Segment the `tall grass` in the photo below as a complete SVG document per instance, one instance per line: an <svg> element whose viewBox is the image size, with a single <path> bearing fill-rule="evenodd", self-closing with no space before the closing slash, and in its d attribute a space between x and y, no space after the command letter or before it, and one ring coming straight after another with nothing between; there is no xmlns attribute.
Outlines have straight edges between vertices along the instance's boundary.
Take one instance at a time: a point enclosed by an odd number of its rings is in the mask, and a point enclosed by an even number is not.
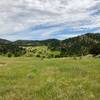
<svg viewBox="0 0 100 100"><path fill-rule="evenodd" d="M0 100L100 100L100 59L90 58L83 57L82 59L78 59L76 60L72 58L68 58L50 59L46 59L42 60L38 58L28 58L24 57L16 58L12 58L0 57Z"/></svg>

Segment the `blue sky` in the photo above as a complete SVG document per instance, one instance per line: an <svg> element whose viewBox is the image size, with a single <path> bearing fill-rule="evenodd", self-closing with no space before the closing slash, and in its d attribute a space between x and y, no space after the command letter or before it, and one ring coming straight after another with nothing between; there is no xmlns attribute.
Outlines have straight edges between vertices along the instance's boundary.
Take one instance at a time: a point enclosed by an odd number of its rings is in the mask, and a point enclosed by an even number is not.
<svg viewBox="0 0 100 100"><path fill-rule="evenodd" d="M1 1L0 2L0 38L2 38L10 40L17 40L22 39L29 40L27 39L34 40L40 40L52 38L63 39L76 36L79 35L84 34L89 32L100 33L100 0L3 0Z"/></svg>

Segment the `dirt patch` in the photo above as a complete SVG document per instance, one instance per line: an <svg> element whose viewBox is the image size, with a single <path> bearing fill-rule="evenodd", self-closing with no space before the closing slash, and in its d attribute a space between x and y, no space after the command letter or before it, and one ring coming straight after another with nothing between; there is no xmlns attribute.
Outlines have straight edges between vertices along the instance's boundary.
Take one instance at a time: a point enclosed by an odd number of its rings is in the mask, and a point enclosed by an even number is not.
<svg viewBox="0 0 100 100"><path fill-rule="evenodd" d="M0 67L5 66L6 66L6 63L0 62Z"/></svg>

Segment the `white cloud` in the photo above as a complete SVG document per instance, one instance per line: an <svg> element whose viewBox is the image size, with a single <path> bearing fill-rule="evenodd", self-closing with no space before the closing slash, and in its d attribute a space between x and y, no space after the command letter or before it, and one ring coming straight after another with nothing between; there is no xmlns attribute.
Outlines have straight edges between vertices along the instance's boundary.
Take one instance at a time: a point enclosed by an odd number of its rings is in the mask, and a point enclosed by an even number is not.
<svg viewBox="0 0 100 100"><path fill-rule="evenodd" d="M100 26L100 14L98 15L91 15L91 13L96 12L94 11L100 10L99 8L96 8L96 5L100 4L100 1L98 0L4 0L0 1L0 37L2 37L6 36L10 33L16 34L16 32L20 32L26 30L28 30L30 27L42 24L44 25L48 23L50 25L55 25L64 23L63 25L64 29L66 25L66 27L77 28L91 28L89 29L95 28ZM49 36L53 34L54 34L55 31L59 30L59 31L63 29L58 26L58 29L57 27L52 29L53 30L48 29L47 28L43 34L42 32L42 28L40 33L44 35L41 35L45 37L48 35ZM86 22L85 24L80 21ZM15 36L14 38L16 38ZM93 8L95 9L92 9ZM44 29L43 30L44 32ZM33 33L34 35L34 32Z"/></svg>

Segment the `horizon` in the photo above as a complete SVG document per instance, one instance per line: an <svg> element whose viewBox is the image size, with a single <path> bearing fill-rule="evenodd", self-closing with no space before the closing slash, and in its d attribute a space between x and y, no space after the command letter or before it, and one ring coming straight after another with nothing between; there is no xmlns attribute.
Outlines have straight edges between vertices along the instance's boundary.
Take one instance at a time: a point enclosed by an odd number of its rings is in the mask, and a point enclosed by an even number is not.
<svg viewBox="0 0 100 100"><path fill-rule="evenodd" d="M100 33L100 1L98 0L54 0L16 0L4 0L0 2L0 38L6 39L11 41L20 40L37 40L56 39L63 40L67 38L73 37L87 33Z"/></svg>
<svg viewBox="0 0 100 100"><path fill-rule="evenodd" d="M13 42L18 41L40 41L51 40L55 39L56 40L62 41L67 39L74 38L79 36L83 36L89 34L100 34L100 33L85 33L83 34L82 34L74 36L69 37L62 39L52 38L42 39L38 40L40 39L35 40L25 39L23 39L11 40L3 38L0 38L1 39Z"/></svg>

